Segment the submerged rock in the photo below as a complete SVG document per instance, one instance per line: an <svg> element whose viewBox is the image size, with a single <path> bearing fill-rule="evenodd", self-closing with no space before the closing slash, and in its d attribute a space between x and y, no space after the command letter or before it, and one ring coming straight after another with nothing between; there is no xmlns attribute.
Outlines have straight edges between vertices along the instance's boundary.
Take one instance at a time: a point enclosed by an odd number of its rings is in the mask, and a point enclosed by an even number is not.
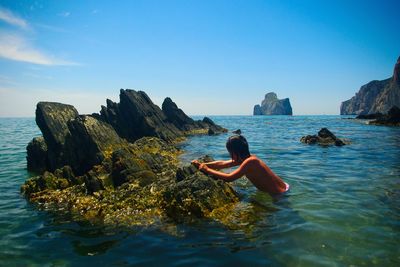
<svg viewBox="0 0 400 267"><path fill-rule="evenodd" d="M308 144L318 144L322 146L327 146L331 145L342 146L348 144L348 142L338 138L331 132L326 128L321 128L321 129L318 133L318 135L309 135L301 137L300 141L303 143Z"/></svg>

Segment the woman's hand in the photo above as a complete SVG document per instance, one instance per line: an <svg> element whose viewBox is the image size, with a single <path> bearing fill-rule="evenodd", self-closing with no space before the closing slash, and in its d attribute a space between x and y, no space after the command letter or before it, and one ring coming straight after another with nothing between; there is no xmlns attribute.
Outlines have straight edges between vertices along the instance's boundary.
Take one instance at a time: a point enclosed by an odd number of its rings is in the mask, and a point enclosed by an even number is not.
<svg viewBox="0 0 400 267"><path fill-rule="evenodd" d="M200 163L199 167L198 168L199 170L203 172L207 172L208 168L209 169L207 165L203 163Z"/></svg>
<svg viewBox="0 0 400 267"><path fill-rule="evenodd" d="M193 160L192 162L191 160L191 164L195 166L195 167L199 169L199 167L201 163L197 160Z"/></svg>

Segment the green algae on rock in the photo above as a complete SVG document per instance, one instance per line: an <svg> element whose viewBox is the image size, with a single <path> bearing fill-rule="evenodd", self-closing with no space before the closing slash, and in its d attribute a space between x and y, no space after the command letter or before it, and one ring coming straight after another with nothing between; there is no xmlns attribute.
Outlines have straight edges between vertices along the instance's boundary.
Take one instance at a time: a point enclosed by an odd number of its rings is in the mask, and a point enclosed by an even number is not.
<svg viewBox="0 0 400 267"><path fill-rule="evenodd" d="M229 184L212 178L189 166L178 168L178 156L180 152L172 145L155 137L145 137L135 142L115 151L99 165L94 166L87 174L77 177L73 176L69 167L56 170L55 174L46 172L42 175L28 179L22 187L22 191L32 203L36 203L41 207L52 210L62 210L69 213L75 219L110 225L150 225L158 221L169 218L179 222L202 217L213 218L213 210L224 206L229 207L238 202L238 198L235 192Z"/></svg>

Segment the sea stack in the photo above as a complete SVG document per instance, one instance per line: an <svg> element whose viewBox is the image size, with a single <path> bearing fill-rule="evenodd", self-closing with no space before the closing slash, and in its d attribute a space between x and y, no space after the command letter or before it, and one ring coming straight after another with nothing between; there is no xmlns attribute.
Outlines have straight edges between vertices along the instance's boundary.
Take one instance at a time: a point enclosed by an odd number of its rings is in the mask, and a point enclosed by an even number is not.
<svg viewBox="0 0 400 267"><path fill-rule="evenodd" d="M253 111L253 115L292 115L292 109L289 98L282 99L278 99L277 95L273 92L272 92L265 94L265 98L262 102L260 107L260 105L255 105Z"/></svg>
<svg viewBox="0 0 400 267"><path fill-rule="evenodd" d="M383 114L387 114L390 109L394 106L400 107L400 56L395 65L392 77L381 81L375 80L368 83L362 86L357 94L349 100L342 102L340 109L340 115L362 115L379 113Z"/></svg>

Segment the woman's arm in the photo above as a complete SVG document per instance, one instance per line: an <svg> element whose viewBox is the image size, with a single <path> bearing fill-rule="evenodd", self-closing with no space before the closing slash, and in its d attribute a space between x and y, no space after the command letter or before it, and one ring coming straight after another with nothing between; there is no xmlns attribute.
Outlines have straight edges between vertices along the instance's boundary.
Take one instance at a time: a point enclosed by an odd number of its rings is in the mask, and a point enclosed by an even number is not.
<svg viewBox="0 0 400 267"><path fill-rule="evenodd" d="M206 163L203 163L204 164L209 168L216 170L227 168L239 165L239 163L232 160L228 160L224 161L220 160L221 161L214 161ZM198 162L197 160L193 160L192 163L194 165L198 168L202 163Z"/></svg>
<svg viewBox="0 0 400 267"><path fill-rule="evenodd" d="M205 164L200 164L199 169L200 170L213 176L219 179L221 179L228 182L233 181L245 175L247 171L248 166L248 162L243 162L240 166L240 167L230 173L226 173L222 172L212 169Z"/></svg>

